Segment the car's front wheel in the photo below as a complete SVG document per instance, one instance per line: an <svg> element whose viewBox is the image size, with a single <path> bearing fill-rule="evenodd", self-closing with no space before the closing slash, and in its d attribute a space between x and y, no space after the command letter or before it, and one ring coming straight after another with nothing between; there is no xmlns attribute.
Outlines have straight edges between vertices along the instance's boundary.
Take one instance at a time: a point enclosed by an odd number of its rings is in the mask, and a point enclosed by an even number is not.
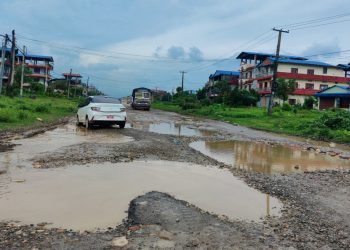
<svg viewBox="0 0 350 250"><path fill-rule="evenodd" d="M86 115L85 122L85 128L88 129L89 129L90 126L89 121L87 116Z"/></svg>
<svg viewBox="0 0 350 250"><path fill-rule="evenodd" d="M123 129L125 126L126 122L124 120L123 122L119 122L119 124L118 122L119 128Z"/></svg>

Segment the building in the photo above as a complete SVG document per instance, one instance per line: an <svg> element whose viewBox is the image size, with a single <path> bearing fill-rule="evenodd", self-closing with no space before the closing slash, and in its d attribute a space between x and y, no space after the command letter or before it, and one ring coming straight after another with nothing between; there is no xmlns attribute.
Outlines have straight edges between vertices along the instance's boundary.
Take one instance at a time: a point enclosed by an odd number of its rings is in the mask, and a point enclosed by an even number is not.
<svg viewBox="0 0 350 250"><path fill-rule="evenodd" d="M346 86L350 79L347 75L347 69L344 67L331 65L323 62L313 61L309 60L306 58L295 56L287 56L281 55L278 61L277 78L290 79L294 79L296 82L296 90L289 96L288 101L291 105L304 103L305 98L312 96L321 90L336 85L336 84ZM261 96L261 101L257 104L260 106L267 106L271 91L273 71L273 67L276 59L274 55L261 53L249 52L243 52L236 58L241 60L239 84L241 88L248 89L255 89ZM281 102L281 100L275 100L273 101Z"/></svg>
<svg viewBox="0 0 350 250"><path fill-rule="evenodd" d="M10 48L6 48L5 52L5 56L4 61L5 61L4 66L4 72L3 79L3 83L7 83L11 68L11 63L10 59L11 55L11 50ZM2 51L0 48L0 67L2 63L1 61L2 55ZM17 50L16 51L17 53Z"/></svg>
<svg viewBox="0 0 350 250"><path fill-rule="evenodd" d="M70 81L70 85L80 85L82 84L81 80L82 76L78 73L63 73L64 80L69 81Z"/></svg>
<svg viewBox="0 0 350 250"><path fill-rule="evenodd" d="M209 99L212 99L219 96L220 95L220 91L214 85L219 82L222 81L227 81L231 88L232 89L239 86L238 81L240 73L236 71L216 70L215 73L210 75L209 78L208 82L204 85L207 90L207 95Z"/></svg>
<svg viewBox="0 0 350 250"><path fill-rule="evenodd" d="M53 57L49 56L45 56L29 54L25 54L25 67L29 69L32 73L27 76L31 78L36 82L43 83L46 87L48 82L48 81L52 79L51 72L53 69L53 61L54 63ZM17 64L18 67L22 64L23 54L17 54L16 58Z"/></svg>
<svg viewBox="0 0 350 250"><path fill-rule="evenodd" d="M322 110L322 109L335 108L339 108L350 109L350 86L336 85L332 86L332 87L322 90L315 94L315 95L318 99L318 108Z"/></svg>
<svg viewBox="0 0 350 250"><path fill-rule="evenodd" d="M212 74L209 76L209 80L207 84L208 87L211 86L220 81L227 81L232 88L238 86L238 81L240 74L238 71L232 71L220 70L216 70L214 74Z"/></svg>

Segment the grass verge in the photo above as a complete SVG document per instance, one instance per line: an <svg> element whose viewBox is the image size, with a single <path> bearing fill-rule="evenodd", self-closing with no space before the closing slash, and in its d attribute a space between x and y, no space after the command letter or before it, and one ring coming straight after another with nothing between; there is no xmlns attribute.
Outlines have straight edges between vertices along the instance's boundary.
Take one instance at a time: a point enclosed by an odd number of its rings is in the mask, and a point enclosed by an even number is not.
<svg viewBox="0 0 350 250"><path fill-rule="evenodd" d="M21 128L29 128L53 122L63 117L72 115L76 112L77 102L73 100L63 99L65 98L43 97L38 97L35 99L31 99L26 97L20 98L11 98L3 96L0 96L0 131L14 130Z"/></svg>

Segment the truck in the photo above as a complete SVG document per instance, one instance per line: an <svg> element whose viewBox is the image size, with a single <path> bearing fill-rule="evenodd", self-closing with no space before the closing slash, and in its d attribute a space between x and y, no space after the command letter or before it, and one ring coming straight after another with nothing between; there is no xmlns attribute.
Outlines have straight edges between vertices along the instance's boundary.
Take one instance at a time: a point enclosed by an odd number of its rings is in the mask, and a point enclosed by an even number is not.
<svg viewBox="0 0 350 250"><path fill-rule="evenodd" d="M141 109L149 111L151 106L151 100L152 92L150 89L143 87L139 87L141 88L137 88L133 89L132 94L132 98L131 107L134 109Z"/></svg>

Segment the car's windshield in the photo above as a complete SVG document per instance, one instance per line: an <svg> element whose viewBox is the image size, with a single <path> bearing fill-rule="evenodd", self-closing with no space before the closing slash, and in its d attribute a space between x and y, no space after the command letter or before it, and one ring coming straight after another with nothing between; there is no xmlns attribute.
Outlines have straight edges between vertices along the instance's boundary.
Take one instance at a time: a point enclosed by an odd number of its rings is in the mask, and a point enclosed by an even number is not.
<svg viewBox="0 0 350 250"><path fill-rule="evenodd" d="M94 103L107 103L120 104L121 102L117 99L110 97L100 96L96 96L92 98L91 102Z"/></svg>

